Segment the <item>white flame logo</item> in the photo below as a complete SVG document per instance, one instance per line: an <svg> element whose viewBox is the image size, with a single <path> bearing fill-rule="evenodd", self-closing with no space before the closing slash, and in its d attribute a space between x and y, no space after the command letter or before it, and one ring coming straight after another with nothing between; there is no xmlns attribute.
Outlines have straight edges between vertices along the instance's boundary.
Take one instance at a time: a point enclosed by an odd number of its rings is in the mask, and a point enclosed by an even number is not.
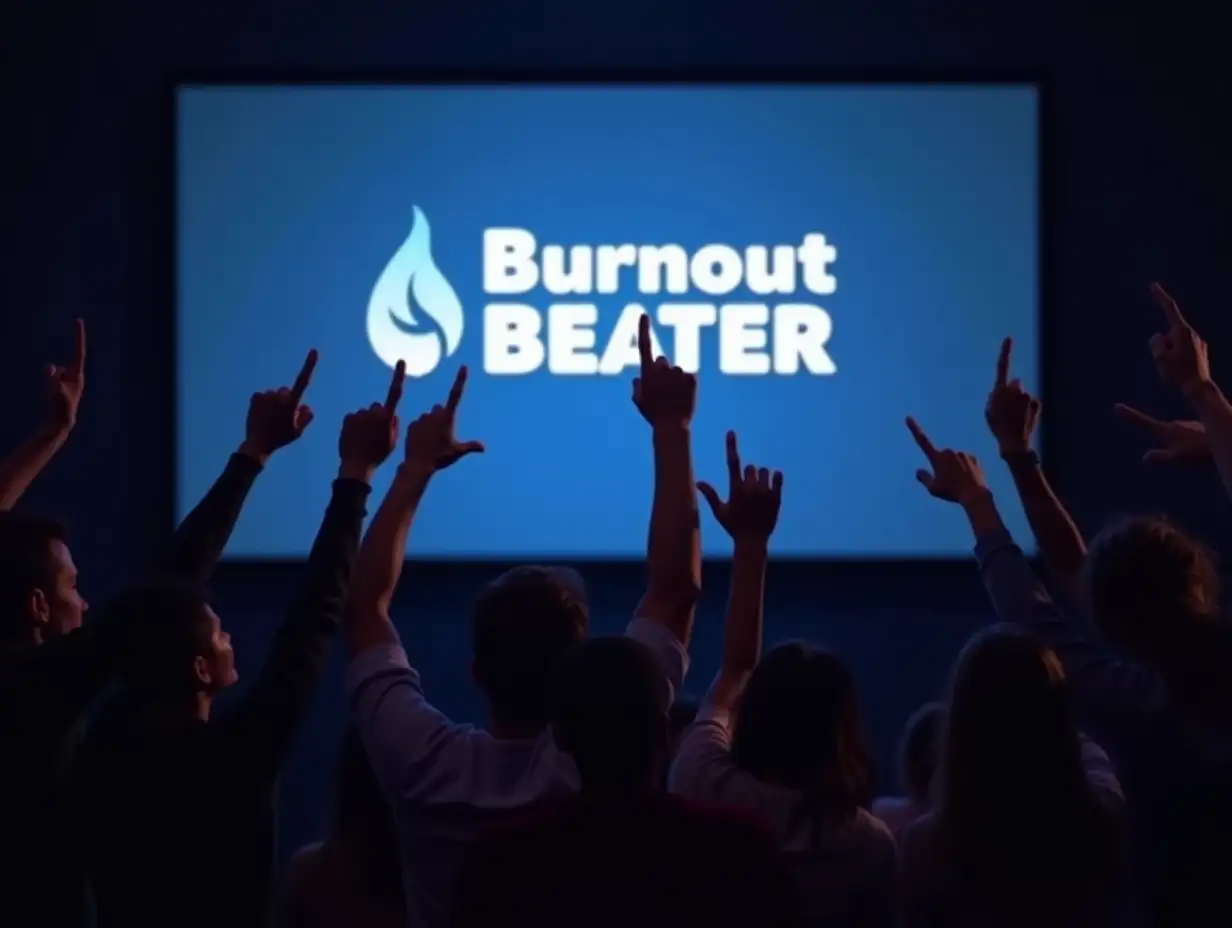
<svg viewBox="0 0 1232 928"><path fill-rule="evenodd" d="M452 356L457 349L463 333L464 323L461 303L455 291L436 265L431 253L430 226L421 210L413 205L413 222L408 236L389 261L373 288L367 312L367 332L373 351L391 369L401 360L405 363L407 376L424 377L436 368L444 356ZM425 331L412 308L412 302L439 328L439 332Z"/></svg>

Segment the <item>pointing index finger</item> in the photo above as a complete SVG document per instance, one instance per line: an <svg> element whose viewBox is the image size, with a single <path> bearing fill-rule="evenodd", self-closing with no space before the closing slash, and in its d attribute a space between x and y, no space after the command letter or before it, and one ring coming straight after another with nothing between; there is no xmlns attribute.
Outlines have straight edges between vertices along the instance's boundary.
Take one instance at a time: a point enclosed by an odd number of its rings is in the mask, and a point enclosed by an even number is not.
<svg viewBox="0 0 1232 928"><path fill-rule="evenodd" d="M995 387L1000 388L1007 387L1009 374L1012 349L1013 343L1012 338L1007 337L1002 342L996 366L996 376Z"/></svg>
<svg viewBox="0 0 1232 928"><path fill-rule="evenodd" d="M455 412L461 400L468 376L468 368L463 364L459 369L449 393L446 404L447 411L451 414Z"/></svg>
<svg viewBox="0 0 1232 928"><path fill-rule="evenodd" d="M72 365L75 372L79 377L84 371L87 349L86 330L84 320L77 318L75 322L75 344Z"/></svg>
<svg viewBox="0 0 1232 928"><path fill-rule="evenodd" d="M923 452L930 463L934 463L937 457L937 450L928 437L916 421L912 418L908 416L906 423L911 433L917 444Z"/></svg>
<svg viewBox="0 0 1232 928"><path fill-rule="evenodd" d="M654 362L651 341L650 318L646 313L639 318L637 338L638 350L643 376L651 368Z"/></svg>
<svg viewBox="0 0 1232 928"><path fill-rule="evenodd" d="M313 349L308 352L303 365L291 389L291 396L298 403L309 385L319 357L317 350Z"/></svg>
<svg viewBox="0 0 1232 928"><path fill-rule="evenodd" d="M1126 404L1116 404L1113 411L1118 417L1146 428L1156 435L1160 435L1166 431L1165 423Z"/></svg>
<svg viewBox="0 0 1232 928"><path fill-rule="evenodd" d="M1177 303L1158 282L1152 282L1151 287L1151 293L1156 302L1160 307L1170 326L1175 327L1183 327L1186 323Z"/></svg>
<svg viewBox="0 0 1232 928"><path fill-rule="evenodd" d="M405 371L405 361L399 360L396 364L384 404L385 410L391 413L395 410L403 394Z"/></svg>
<svg viewBox="0 0 1232 928"><path fill-rule="evenodd" d="M734 431L727 431L725 449L730 488L733 489L741 483L741 466L736 435Z"/></svg>

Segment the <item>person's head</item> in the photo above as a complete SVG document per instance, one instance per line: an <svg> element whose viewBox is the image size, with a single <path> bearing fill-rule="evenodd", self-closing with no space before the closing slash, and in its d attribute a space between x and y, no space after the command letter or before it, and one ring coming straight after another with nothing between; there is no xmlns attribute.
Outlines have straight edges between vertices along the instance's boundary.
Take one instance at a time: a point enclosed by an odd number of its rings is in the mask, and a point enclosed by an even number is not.
<svg viewBox="0 0 1232 928"><path fill-rule="evenodd" d="M172 703L199 703L203 696L207 700L238 680L230 636L222 627L218 616L210 605L208 591L198 585L175 578L163 578L146 585L128 590L108 605L109 619L123 623L126 640L119 656L122 681L133 691L157 701Z"/></svg>
<svg viewBox="0 0 1232 928"><path fill-rule="evenodd" d="M631 793L652 787L661 771L669 742L670 687L653 653L640 643L624 636L596 638L576 645L560 664L554 679L551 724L559 748L574 758L584 790L602 793Z"/></svg>
<svg viewBox="0 0 1232 928"><path fill-rule="evenodd" d="M1019 628L996 626L974 636L958 656L947 704L941 758L933 796L946 860L960 883L1001 902L1028 894L1033 880L1059 881L1057 885L1092 886L1109 874L1101 868L1113 855L1108 824L1092 794L1082 765L1080 736L1075 726L1061 662L1052 650Z"/></svg>
<svg viewBox="0 0 1232 928"><path fill-rule="evenodd" d="M1004 801L1021 806L1024 797L1013 796L1015 785L1034 791L1065 788L1075 777L1082 778L1078 740L1061 663L1053 651L1025 632L1008 626L996 626L974 636L959 655L953 675L947 711L937 801L945 810Z"/></svg>
<svg viewBox="0 0 1232 928"><path fill-rule="evenodd" d="M584 588L576 572L561 568L522 566L509 571L486 586L478 598L472 613L473 676L486 695L494 722L517 728L537 728L547 724L549 691L553 673L564 654L586 635L588 610Z"/></svg>
<svg viewBox="0 0 1232 928"><path fill-rule="evenodd" d="M867 808L872 802L873 762L861 716L855 680L844 662L831 652L794 642L777 646L764 655L751 676L739 703L732 740L733 761L760 780L810 793L819 803L841 809Z"/></svg>
<svg viewBox="0 0 1232 928"><path fill-rule="evenodd" d="M928 804L931 800L932 781L938 763L944 713L944 706L940 703L927 703L916 710L909 719L903 731L898 748L899 772L902 788L908 797L917 803Z"/></svg>
<svg viewBox="0 0 1232 928"><path fill-rule="evenodd" d="M39 644L78 628L88 607L77 589L77 570L68 547L66 527L53 519L8 511L0 513L0 640L16 644Z"/></svg>
<svg viewBox="0 0 1232 928"><path fill-rule="evenodd" d="M1207 624L1219 611L1219 580L1215 562L1208 550L1166 520L1151 518L1130 518L1118 522L1101 532L1090 546L1086 568L1091 610L1100 633L1110 642L1135 657L1155 662L1163 661L1195 624Z"/></svg>
<svg viewBox="0 0 1232 928"><path fill-rule="evenodd" d="M400 897L402 887L397 835L391 810L381 790L356 727L351 725L344 734L339 756L333 817L330 839L343 842L365 861L360 871L371 884L371 888L393 898Z"/></svg>

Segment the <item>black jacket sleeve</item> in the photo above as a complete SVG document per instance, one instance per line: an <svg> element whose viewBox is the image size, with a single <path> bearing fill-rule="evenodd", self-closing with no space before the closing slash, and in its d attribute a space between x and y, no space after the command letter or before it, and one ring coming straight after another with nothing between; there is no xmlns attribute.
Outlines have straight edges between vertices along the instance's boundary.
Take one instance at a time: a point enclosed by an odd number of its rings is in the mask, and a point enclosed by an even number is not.
<svg viewBox="0 0 1232 928"><path fill-rule="evenodd" d="M230 713L217 721L237 761L261 775L275 775L327 665L331 640L339 627L359 545L369 486L361 481L341 479L334 481L332 497L308 559L306 576L282 626L277 632L269 656L249 695Z"/></svg>
<svg viewBox="0 0 1232 928"><path fill-rule="evenodd" d="M236 453L231 456L223 472L192 511L187 515L176 529L166 553L157 563L158 572L173 574L202 584L208 581L219 561L237 522L247 497L263 466L246 455Z"/></svg>

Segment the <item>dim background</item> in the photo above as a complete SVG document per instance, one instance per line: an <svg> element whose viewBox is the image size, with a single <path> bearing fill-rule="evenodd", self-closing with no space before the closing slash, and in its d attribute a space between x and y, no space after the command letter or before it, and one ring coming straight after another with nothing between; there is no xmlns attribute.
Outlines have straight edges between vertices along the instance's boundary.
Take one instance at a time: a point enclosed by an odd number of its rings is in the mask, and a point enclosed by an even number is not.
<svg viewBox="0 0 1232 928"><path fill-rule="evenodd" d="M1063 2L859 4L769 0L756 4L641 0L598 6L552 0L533 6L477 0L463 4L349 0L195 0L159 5L83 0L69 7L17 0L0 11L2 161L0 203L4 410L0 438L8 448L37 422L41 365L70 351L71 318L81 314L89 323L88 391L78 432L24 505L53 511L70 520L85 594L97 603L139 572L168 530L171 487L170 305L166 296L166 76L175 71L396 71L400 69L710 69L942 70L959 76L1012 69L1045 74L1051 81L1050 281L1044 349L1050 473L1088 533L1117 511L1168 509L1217 546L1227 535L1228 508L1210 472L1150 470L1140 464L1144 437L1111 419L1111 406L1121 399L1167 415L1182 409L1156 381L1144 343L1161 322L1145 291L1151 278L1165 280L1214 347L1217 375L1232 350L1226 217L1232 197L1232 138L1227 131L1229 13L1222 4L1182 2L1088 13ZM914 705L941 692L949 663L965 636L990 617L971 563L771 568L768 637L809 637L841 649L858 673L887 788L896 730ZM482 706L468 676L468 604L492 566L407 569L395 615L433 700L460 719L482 719ZM324 818L338 732L346 720L337 655L284 773L281 854L315 835ZM232 566L215 578L218 607L235 638L240 671L251 682L294 587L295 568ZM618 631L641 593L641 568L612 565L588 569L596 631ZM700 691L715 668L726 575L717 565L707 572L690 688ZM973 396L971 415L981 415L984 396ZM803 420L783 427L813 429L824 425ZM939 505L936 518L962 518Z"/></svg>

